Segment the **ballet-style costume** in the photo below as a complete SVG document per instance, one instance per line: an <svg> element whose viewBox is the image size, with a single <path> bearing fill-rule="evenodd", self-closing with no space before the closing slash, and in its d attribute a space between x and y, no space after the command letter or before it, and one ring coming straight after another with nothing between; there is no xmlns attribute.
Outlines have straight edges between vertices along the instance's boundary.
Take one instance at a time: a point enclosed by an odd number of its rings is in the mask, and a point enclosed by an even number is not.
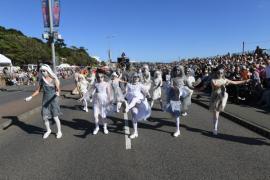
<svg viewBox="0 0 270 180"><path fill-rule="evenodd" d="M113 103L116 104L116 112L119 112L120 110L120 108L123 102L125 102L124 96L122 91L120 87L119 80L118 78L116 79L111 80L112 93L113 97Z"/></svg>
<svg viewBox="0 0 270 180"><path fill-rule="evenodd" d="M98 133L99 129L99 116L100 116L103 122L104 132L106 134L108 134L107 123L106 118L108 114L111 110L111 106L110 102L112 101L110 89L110 84L106 82L102 81L104 82L98 82L94 84L93 99L93 106L95 121L95 129L93 132L94 135Z"/></svg>
<svg viewBox="0 0 270 180"><path fill-rule="evenodd" d="M175 87L170 87L168 91L167 97L167 101L166 110L168 112L175 118L176 122L176 130L174 134L173 135L174 137L178 137L180 134L180 125L181 107L181 99L182 99L189 95L188 93L183 87L179 88Z"/></svg>
<svg viewBox="0 0 270 180"><path fill-rule="evenodd" d="M89 93L88 88L90 85L90 83L85 79L83 75L80 75L79 78L79 80L77 84L78 84L78 89L79 93L81 96L80 100L84 101L83 102L83 107L84 105L83 109L84 111L88 112L88 105L87 101L91 100L90 99L90 97Z"/></svg>
<svg viewBox="0 0 270 180"><path fill-rule="evenodd" d="M142 83L145 87L145 89L148 95L150 96L149 92L150 92L152 82L151 81L151 75L149 71L145 71L142 75Z"/></svg>
<svg viewBox="0 0 270 180"><path fill-rule="evenodd" d="M153 81L153 89L152 96L151 107L152 109L155 100L159 100L160 102L161 109L163 109L162 101L161 97L162 99L162 93L161 89L162 85L162 81L161 72L156 72L155 75L155 77Z"/></svg>
<svg viewBox="0 0 270 180"><path fill-rule="evenodd" d="M147 94L145 87L139 82L132 84L128 83L127 86L127 92L126 97L128 101L128 110L131 110L132 119L134 131L132 135L131 133L130 139L131 137L132 139L138 137L137 123L140 121L145 120L151 115L151 108L146 98L146 94Z"/></svg>
<svg viewBox="0 0 270 180"><path fill-rule="evenodd" d="M187 81L187 79L185 75L181 75L183 76L180 76L173 78L172 79L171 85L177 87L179 89L183 89L181 90L187 92L184 94L189 94L189 96L186 96L180 100L183 102L181 102L182 110L182 116L186 116L187 114L188 107L191 105L191 92L189 87L192 87L192 85L190 85Z"/></svg>
<svg viewBox="0 0 270 180"><path fill-rule="evenodd" d="M185 98L183 98L183 100L182 105L183 103L182 112L182 116L186 116L187 114L188 109L191 104L191 100L193 92L193 88L190 88L194 86L192 85L195 81L195 78L193 76L189 75L185 77L187 78L186 79L184 89L189 95Z"/></svg>

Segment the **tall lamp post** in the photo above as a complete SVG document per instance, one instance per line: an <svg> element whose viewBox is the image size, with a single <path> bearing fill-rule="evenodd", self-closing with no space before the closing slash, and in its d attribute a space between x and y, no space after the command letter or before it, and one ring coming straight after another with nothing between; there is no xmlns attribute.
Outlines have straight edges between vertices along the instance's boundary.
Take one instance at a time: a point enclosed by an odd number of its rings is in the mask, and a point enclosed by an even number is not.
<svg viewBox="0 0 270 180"><path fill-rule="evenodd" d="M56 72L56 65L55 46L55 40L62 39L61 35L58 33L57 29L53 29L59 27L60 15L60 0L42 0L42 10L44 23L44 27L47 28L42 36L44 40L45 39L48 40L51 46L52 55L53 71Z"/></svg>

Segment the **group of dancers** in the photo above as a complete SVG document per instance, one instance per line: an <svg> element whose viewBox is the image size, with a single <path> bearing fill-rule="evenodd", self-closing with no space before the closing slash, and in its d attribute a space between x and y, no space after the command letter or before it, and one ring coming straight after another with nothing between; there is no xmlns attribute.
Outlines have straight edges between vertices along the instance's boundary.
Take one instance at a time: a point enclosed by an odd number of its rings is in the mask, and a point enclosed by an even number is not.
<svg viewBox="0 0 270 180"><path fill-rule="evenodd" d="M176 125L176 130L173 134L174 138L180 136L180 118L187 115L188 108L191 104L191 97L194 90L196 82L191 69L187 68L186 72L184 66L175 66L171 73L167 74L164 83L162 79L162 72L158 70L155 71L154 76L152 80L148 65L144 64L142 68L128 77L124 72L118 69L112 73L109 79L105 80L106 75L103 71L98 71L87 79L80 73L75 74L76 87L80 95L79 101L83 102L83 111L88 112L88 102L92 102L94 115L95 127L93 131L93 135L97 134L100 128L99 121L102 120L103 130L104 134L108 134L107 116L113 112L118 113L122 112L126 113L131 112L132 122L134 131L128 136L133 139L138 137L138 122L147 120L151 114L151 109L156 101L158 101L162 110L168 112L175 119ZM49 118L55 121L57 128L56 138L62 138L61 125L59 118L60 112L59 98L60 94L60 81L49 65L43 64L40 69L40 73L41 77L36 91L30 96L24 99L29 102L34 96L38 95L41 90L43 90L42 108L41 113L46 129L43 138L46 139L51 133ZM219 113L224 110L227 102L228 96L226 92L226 86L230 84L238 85L246 83L249 81L233 81L229 80L224 77L224 69L221 65L217 70L211 81L212 87L212 91L210 105L210 109L213 113L213 134L217 136L218 128Z"/></svg>

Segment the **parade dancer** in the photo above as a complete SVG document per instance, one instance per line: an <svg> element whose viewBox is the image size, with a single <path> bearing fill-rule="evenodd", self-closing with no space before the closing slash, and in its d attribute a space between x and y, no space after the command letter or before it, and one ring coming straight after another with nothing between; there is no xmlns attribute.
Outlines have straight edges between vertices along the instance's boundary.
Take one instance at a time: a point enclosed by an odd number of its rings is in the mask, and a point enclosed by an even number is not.
<svg viewBox="0 0 270 180"><path fill-rule="evenodd" d="M195 79L193 75L192 74L192 69L188 68L187 70L186 81L186 85L184 86L185 90L186 91L187 91L189 95L185 98L184 97L183 101L182 116L186 116L187 114L188 109L191 104L191 100L193 93L193 88L194 90L193 84L195 83Z"/></svg>
<svg viewBox="0 0 270 180"><path fill-rule="evenodd" d="M75 87L72 91L73 96L74 95L78 95L79 94L78 89L78 78L80 74L79 71L81 70L78 68L76 68L74 74Z"/></svg>
<svg viewBox="0 0 270 180"><path fill-rule="evenodd" d="M224 109L226 105L228 97L228 93L226 91L226 86L230 84L237 85L248 83L250 80L237 81L233 81L229 80L224 77L224 70L223 66L219 66L217 69L216 73L216 77L213 78L211 82L212 88L212 90L210 102L210 110L213 111L213 126L214 126L213 130L213 134L216 135L218 134L218 127L219 115Z"/></svg>
<svg viewBox="0 0 270 180"><path fill-rule="evenodd" d="M104 81L104 74L99 72L96 74L97 81L94 85L94 89L92 94L93 96L93 106L95 122L95 128L93 132L93 135L96 135L98 133L99 129L99 117L101 117L103 124L103 126L104 134L108 134L109 132L107 128L107 122L106 117L110 110L110 103L112 102L112 98L111 93L110 84Z"/></svg>
<svg viewBox="0 0 270 180"><path fill-rule="evenodd" d="M113 95L113 101L116 105L116 112L118 113L120 110L120 108L123 102L124 103L126 104L124 105L128 105L126 103L126 100L125 101L124 96L120 87L120 81L121 83L125 83L127 82L120 80L122 79L119 79L117 74L118 73L114 72L112 74L111 87L112 85Z"/></svg>
<svg viewBox="0 0 270 180"><path fill-rule="evenodd" d="M150 98L149 90L150 92L151 86L151 75L149 69L149 67L146 63L144 66L143 64L142 79L142 83L145 87L147 93Z"/></svg>
<svg viewBox="0 0 270 180"><path fill-rule="evenodd" d="M180 125L181 107L181 100L189 95L187 91L186 90L185 91L183 86L179 88L179 87L176 86L176 84L172 84L174 85L172 86L168 89L166 111L170 113L175 119L176 123L176 130L174 134L173 135L174 137L178 137L181 133L180 132Z"/></svg>
<svg viewBox="0 0 270 180"><path fill-rule="evenodd" d="M160 71L156 71L154 75L153 85L154 83L153 90L151 105L151 109L153 107L155 99L156 101L157 99L160 103L161 109L163 109L162 100L161 92L162 82L162 75Z"/></svg>
<svg viewBox="0 0 270 180"><path fill-rule="evenodd" d="M189 89L193 89L192 84L190 84L187 80L186 76L185 75L184 67L182 66L175 66L173 70L173 76L172 80L171 85L177 87L178 89L183 88L182 90L185 91L189 91ZM182 116L186 116L187 114L187 110L191 103L191 101L188 101L188 97L184 97L186 98L182 99ZM190 94L190 92L186 92L185 94Z"/></svg>
<svg viewBox="0 0 270 180"><path fill-rule="evenodd" d="M90 100L89 93L88 88L89 90L90 83L85 79L84 75L80 74L78 77L78 81L77 86L78 84L78 90L81 97L79 100L79 101L83 101L83 107L84 105L83 110L86 112L88 112L88 105L87 101Z"/></svg>
<svg viewBox="0 0 270 180"><path fill-rule="evenodd" d="M58 139L62 137L61 126L61 124L58 116L60 115L59 97L60 95L60 82L56 75L48 65L44 64L43 64L40 69L41 74L42 72L42 77L39 82L39 84L37 90L30 96L25 99L25 101L29 101L34 97L38 95L42 88L43 92L42 109L41 114L46 128L46 132L43 136L44 139L48 138L48 137L51 133L49 119L53 118L55 122L57 127L57 131L56 138Z"/></svg>
<svg viewBox="0 0 270 180"><path fill-rule="evenodd" d="M131 110L132 118L132 120L134 131L130 136L131 139L137 138L138 136L138 130L137 126L139 121L146 120L151 114L151 107L150 107L146 98L148 94L144 86L140 83L139 74L137 73L135 73L132 78L132 83L128 83L127 86L127 93L126 97L128 101L128 105L126 109L126 113L127 112L130 110Z"/></svg>

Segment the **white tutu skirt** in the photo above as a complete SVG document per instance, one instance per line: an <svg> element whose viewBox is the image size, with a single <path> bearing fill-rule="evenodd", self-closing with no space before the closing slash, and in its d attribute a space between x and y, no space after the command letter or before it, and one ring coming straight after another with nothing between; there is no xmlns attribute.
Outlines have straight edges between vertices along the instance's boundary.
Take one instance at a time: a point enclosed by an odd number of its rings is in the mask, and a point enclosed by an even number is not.
<svg viewBox="0 0 270 180"><path fill-rule="evenodd" d="M151 108L147 100L148 99L145 99L140 102L142 103L137 103L136 106L131 109L132 119L132 121L136 122L140 121L145 120L150 117L151 113Z"/></svg>
<svg viewBox="0 0 270 180"><path fill-rule="evenodd" d="M109 115L112 112L113 108L113 107L110 103L108 99L107 94L96 93L93 98L93 105L94 115L99 115L103 118L106 118L108 114Z"/></svg>
<svg viewBox="0 0 270 180"><path fill-rule="evenodd" d="M175 117L179 117L181 114L181 101L173 101L171 100L166 106L166 111L171 114L171 116Z"/></svg>
<svg viewBox="0 0 270 180"><path fill-rule="evenodd" d="M161 87L159 87L153 91L152 99L155 100L159 99L160 97L161 99Z"/></svg>
<svg viewBox="0 0 270 180"><path fill-rule="evenodd" d="M82 92L83 96L82 95L82 99L84 99L88 101L90 101L90 95L88 91L84 92Z"/></svg>

